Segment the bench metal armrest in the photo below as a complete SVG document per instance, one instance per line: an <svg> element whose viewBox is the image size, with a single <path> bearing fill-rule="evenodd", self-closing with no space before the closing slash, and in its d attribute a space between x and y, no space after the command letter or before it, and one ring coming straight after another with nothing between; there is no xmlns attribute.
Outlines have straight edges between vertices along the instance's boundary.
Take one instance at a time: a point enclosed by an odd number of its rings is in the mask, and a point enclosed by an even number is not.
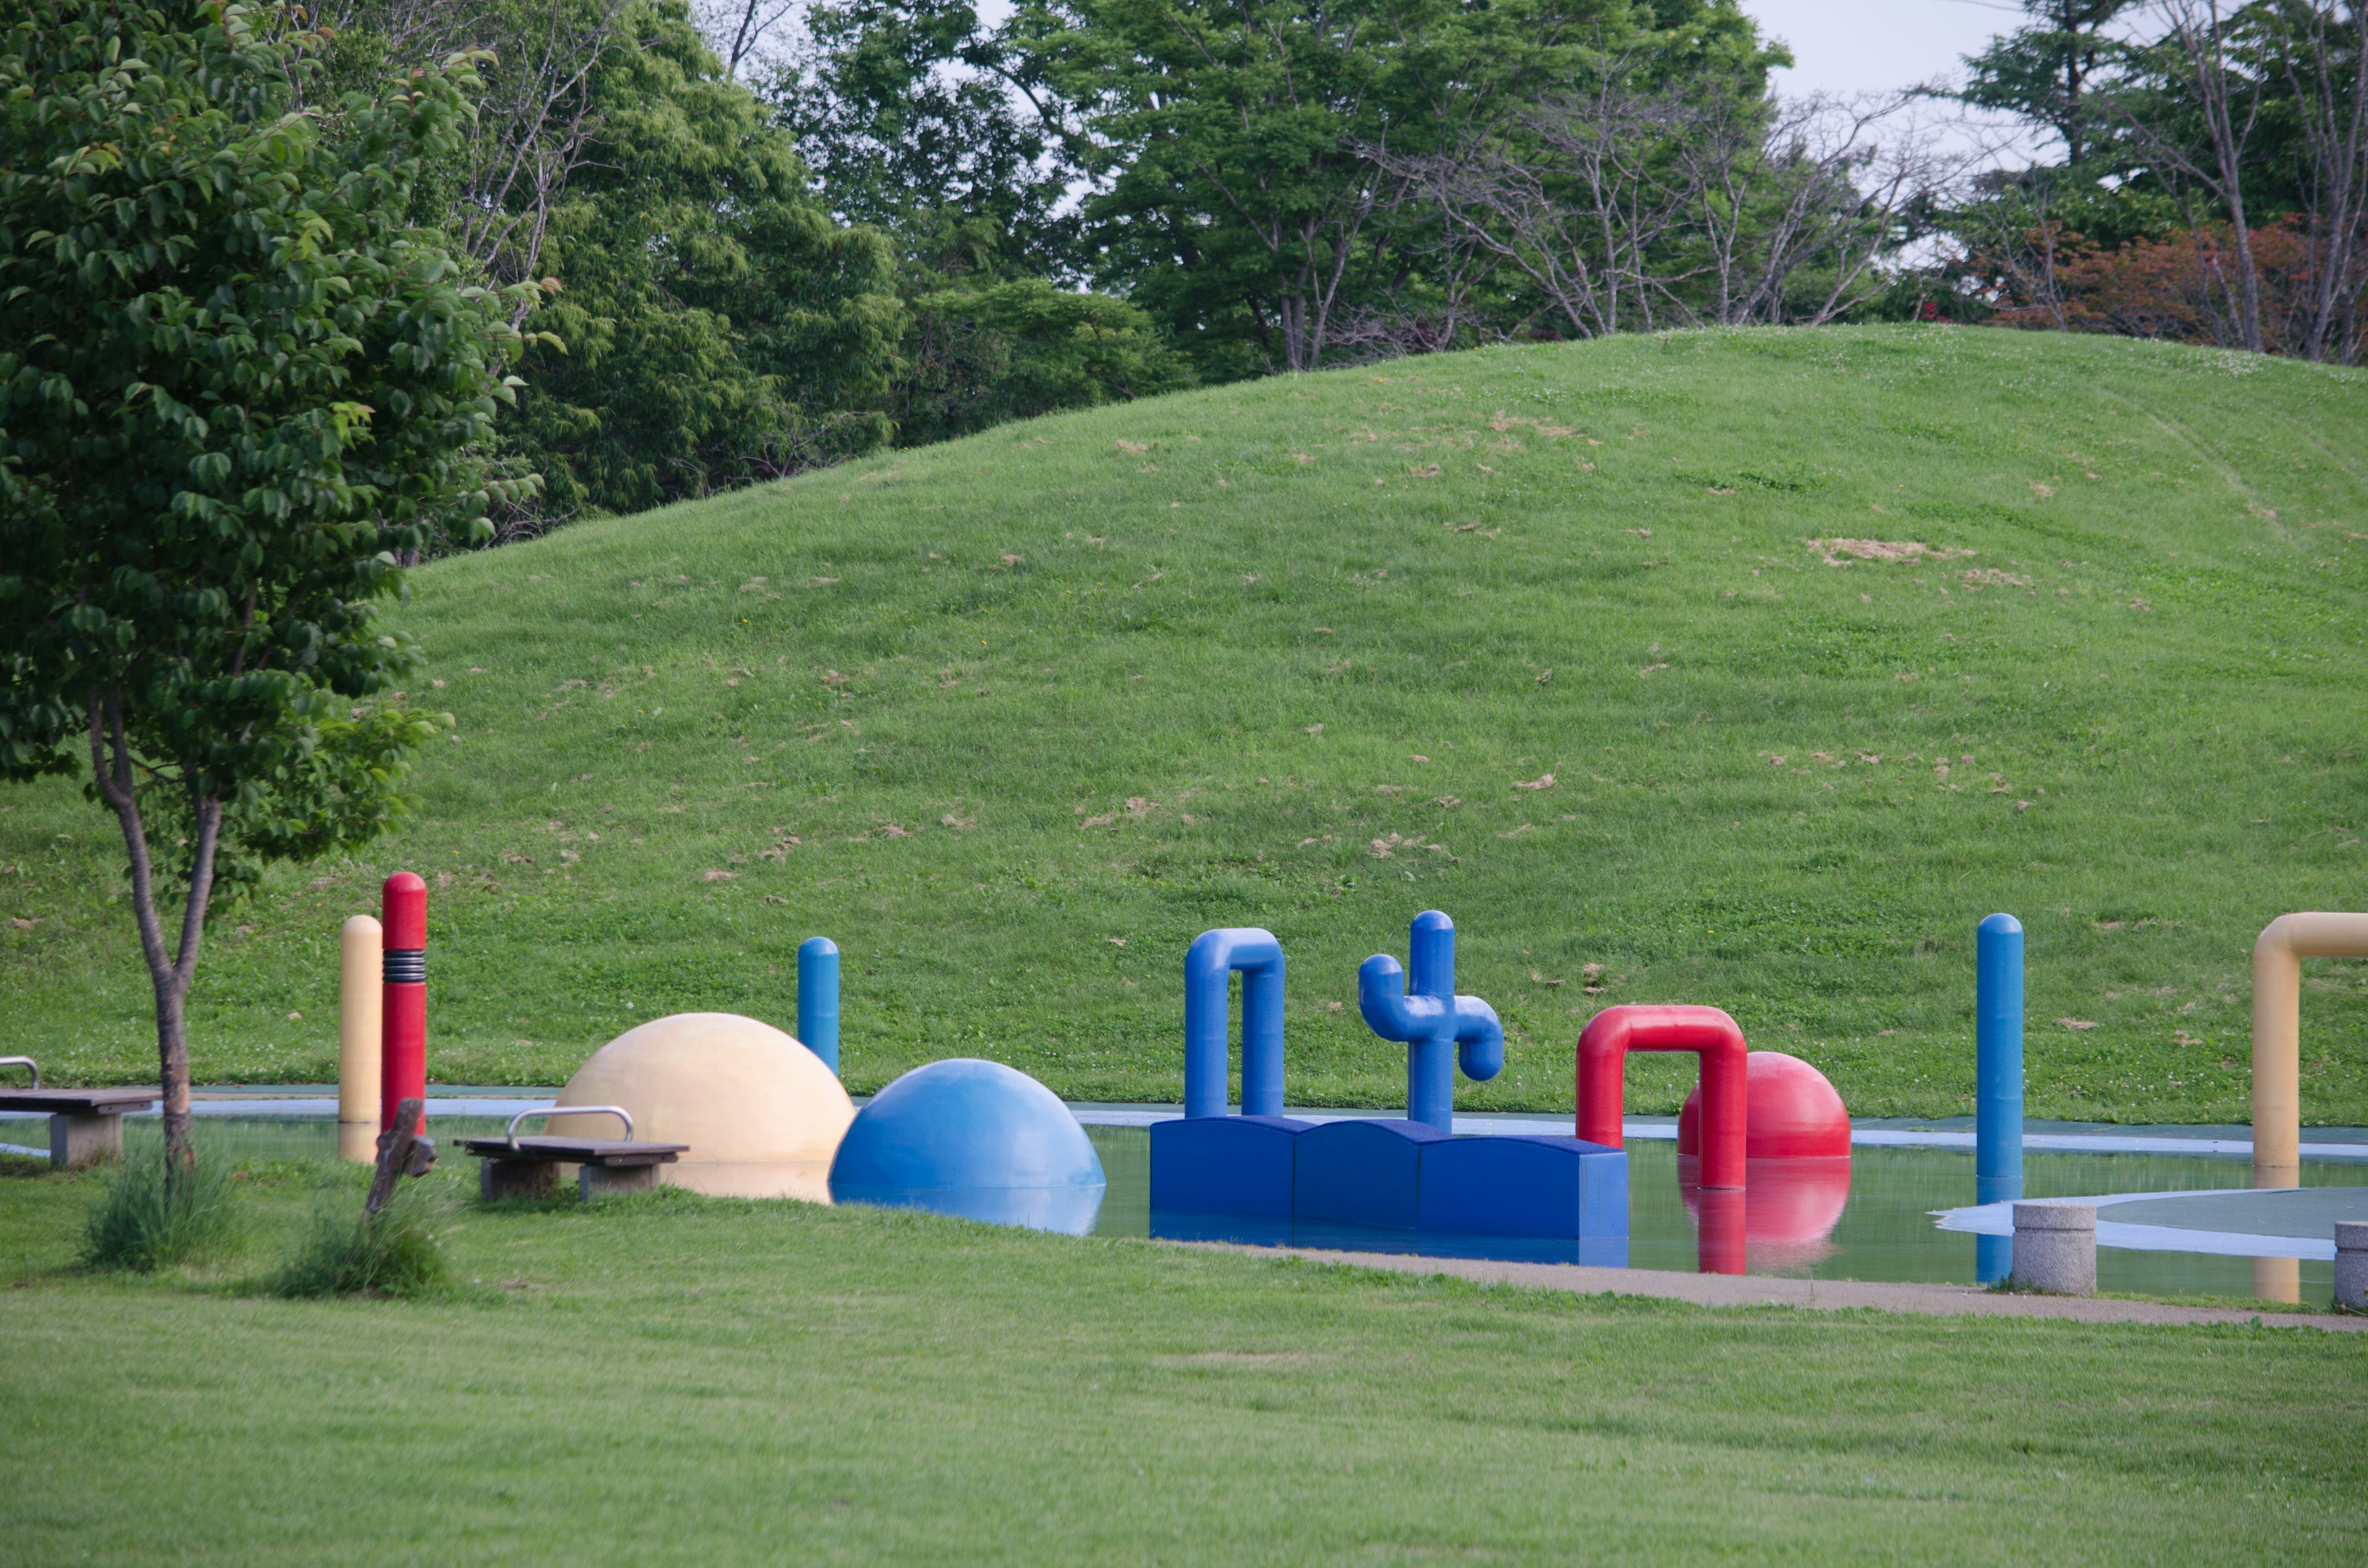
<svg viewBox="0 0 2368 1568"><path fill-rule="evenodd" d="M625 1128L624 1142L632 1142L635 1136L633 1120L629 1111L618 1106L556 1106L543 1109L530 1109L519 1112L509 1120L506 1135L512 1150L518 1149L517 1130L520 1122L530 1119L581 1114L609 1114L620 1119Z"/></svg>
<svg viewBox="0 0 2368 1568"><path fill-rule="evenodd" d="M38 1064L32 1057L21 1055L0 1056L0 1067L21 1065L28 1068L31 1074L31 1088L38 1090L40 1086L40 1073Z"/></svg>

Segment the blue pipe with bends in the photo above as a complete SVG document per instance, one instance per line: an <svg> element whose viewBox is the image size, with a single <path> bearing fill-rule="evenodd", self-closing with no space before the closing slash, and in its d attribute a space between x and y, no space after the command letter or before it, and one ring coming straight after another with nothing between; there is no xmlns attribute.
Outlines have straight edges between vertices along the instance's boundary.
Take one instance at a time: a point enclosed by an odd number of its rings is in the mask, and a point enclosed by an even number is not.
<svg viewBox="0 0 2368 1568"><path fill-rule="evenodd" d="M1185 960L1185 1116L1189 1119L1226 1115L1228 1042L1227 1000L1230 972L1242 971L1242 1110L1247 1116L1280 1116L1282 1112L1284 1075L1284 959L1278 938L1263 928L1246 927L1206 930L1191 944Z"/></svg>
<svg viewBox="0 0 2368 1568"><path fill-rule="evenodd" d="M1480 997L1454 994L1454 927L1451 917L1434 909L1418 915L1410 925L1409 974L1390 956L1378 954L1367 959L1359 971L1359 1011L1371 1028L1383 1039L1406 1042L1407 1049L1407 1120L1452 1131L1454 1064L1447 1049L1453 1044L1463 1073L1476 1081L1493 1078L1503 1067L1503 1030L1495 1011Z"/></svg>

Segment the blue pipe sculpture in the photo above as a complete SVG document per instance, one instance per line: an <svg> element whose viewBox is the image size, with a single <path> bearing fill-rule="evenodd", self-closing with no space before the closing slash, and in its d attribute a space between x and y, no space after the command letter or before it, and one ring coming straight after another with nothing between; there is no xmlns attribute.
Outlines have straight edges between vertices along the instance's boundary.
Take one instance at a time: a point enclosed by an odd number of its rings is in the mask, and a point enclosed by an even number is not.
<svg viewBox="0 0 2368 1568"><path fill-rule="evenodd" d="M1183 1119L1155 1124L1151 1130L1151 1199L1154 1209L1183 1213L1266 1217L1287 1231L1292 1206L1295 1141L1309 1124L1281 1116L1284 1081L1284 960L1279 940L1264 928L1210 929L1193 941L1185 960L1185 1113ZM1227 1113L1227 998L1230 973L1242 971L1242 1115ZM1237 1222L1228 1234L1241 1240Z"/></svg>
<svg viewBox="0 0 2368 1568"><path fill-rule="evenodd" d="M1242 1108L1245 1116L1280 1116L1283 1103L1284 958L1278 939L1264 928L1244 927L1211 929L1193 941L1185 961L1185 1117L1193 1119L1224 1116L1227 1103L1227 995L1230 972L1242 971Z"/></svg>
<svg viewBox="0 0 2368 1568"><path fill-rule="evenodd" d="M1377 954L1365 960L1359 970L1359 1002L1361 1017L1379 1037L1407 1043L1407 1120L1448 1131L1452 1130L1453 1072L1447 1048L1454 1044L1463 1072L1474 1081L1494 1078L1503 1065L1503 1029L1496 1012L1480 997L1454 994L1454 925L1447 914L1433 909L1418 915L1410 925L1408 975L1391 956Z"/></svg>

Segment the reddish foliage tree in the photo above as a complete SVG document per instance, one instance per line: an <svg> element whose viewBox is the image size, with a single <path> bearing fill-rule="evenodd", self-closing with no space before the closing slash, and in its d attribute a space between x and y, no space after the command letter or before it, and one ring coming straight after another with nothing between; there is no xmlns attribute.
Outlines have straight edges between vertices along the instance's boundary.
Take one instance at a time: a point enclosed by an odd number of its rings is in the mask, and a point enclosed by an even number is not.
<svg viewBox="0 0 2368 1568"><path fill-rule="evenodd" d="M2029 267L2010 267L1999 258L1975 258L1974 268L2001 284L1998 324L2030 328L2069 330L2242 347L2239 262L2227 224L2171 231L2159 240L2136 239L2113 249L2082 247L2078 234L2055 233L2053 265L2044 278ZM2251 255L2259 278L2263 350L2274 354L2302 354L2324 262L2297 213L2251 231ZM2362 296L2368 296L2368 259L2354 256L2337 287L2348 304L2327 358L2349 364L2359 358Z"/></svg>

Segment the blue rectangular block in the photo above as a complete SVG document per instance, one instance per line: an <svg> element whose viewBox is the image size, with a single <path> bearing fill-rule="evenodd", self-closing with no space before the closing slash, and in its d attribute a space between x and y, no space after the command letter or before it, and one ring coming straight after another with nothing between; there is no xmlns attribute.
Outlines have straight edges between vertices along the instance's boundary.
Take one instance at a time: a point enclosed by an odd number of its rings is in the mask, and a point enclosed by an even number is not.
<svg viewBox="0 0 2368 1568"><path fill-rule="evenodd" d="M1420 1162L1426 1149L1452 1141L1449 1134L1427 1124L1399 1119L1352 1119L1315 1125L1297 1140L1293 1214L1299 1219L1414 1230L1418 1223Z"/></svg>
<svg viewBox="0 0 2368 1568"><path fill-rule="evenodd" d="M1429 1144L1421 1150L1419 1227L1426 1232L1488 1235L1566 1238L1626 1237L1629 1224L1628 1165L1625 1152L1572 1138L1549 1136L1461 1137Z"/></svg>
<svg viewBox="0 0 2368 1568"><path fill-rule="evenodd" d="M1227 1115L1155 1122L1150 1129L1150 1208L1201 1214L1261 1215L1287 1219L1292 1211L1294 1183L1294 1144L1313 1124L1287 1118Z"/></svg>

